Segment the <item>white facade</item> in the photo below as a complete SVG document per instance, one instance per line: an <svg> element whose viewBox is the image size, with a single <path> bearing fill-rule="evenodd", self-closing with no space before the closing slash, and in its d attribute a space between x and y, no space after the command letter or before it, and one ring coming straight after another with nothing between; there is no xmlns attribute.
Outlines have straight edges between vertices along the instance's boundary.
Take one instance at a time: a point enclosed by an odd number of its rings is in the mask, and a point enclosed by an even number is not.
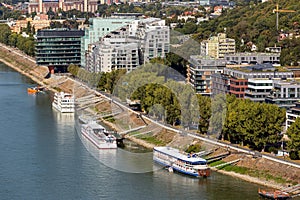
<svg viewBox="0 0 300 200"><path fill-rule="evenodd" d="M85 67L86 62L85 58L85 54L86 54L88 50L88 46L99 41L101 37L102 37L108 34L113 31L117 30L122 27L125 26L134 20L134 18L115 17L113 18L94 18L90 19L90 23L88 28L85 29L85 36L82 38L81 43L81 66Z"/></svg>
<svg viewBox="0 0 300 200"><path fill-rule="evenodd" d="M137 39L140 40L141 49L143 53L144 54L142 58L144 62L148 62L151 59L157 57L164 57L167 55L165 54L169 52L170 36L170 32L169 28L170 27L165 25L165 20L162 20L158 18L148 18L146 19L136 20L129 25L129 37L132 37Z"/></svg>
<svg viewBox="0 0 300 200"><path fill-rule="evenodd" d="M245 92L245 99L249 99L253 101L260 102L264 102L266 97L269 95L273 87L273 80L271 79L248 79L248 88Z"/></svg>
<svg viewBox="0 0 300 200"><path fill-rule="evenodd" d="M295 122L296 118L298 118L300 115L300 102L296 102L296 104L294 105L297 105L289 110L287 110L286 115L286 131L290 126L291 124Z"/></svg>
<svg viewBox="0 0 300 200"><path fill-rule="evenodd" d="M133 43L129 41L124 38L103 38L103 40L93 46L88 59L87 70L94 72L110 72L116 69L126 69L126 71L131 71L135 69L139 66L139 56L138 45L137 43Z"/></svg>
<svg viewBox="0 0 300 200"><path fill-rule="evenodd" d="M125 69L128 71L132 71L141 64L147 62L151 59L157 57L165 57L169 50L169 27L165 25L165 21L157 18L147 18L149 19L135 20L131 22L131 23L103 36L100 41L89 46L88 50L85 54L86 60L85 59L86 64L85 68L92 72L109 72L115 69Z"/></svg>

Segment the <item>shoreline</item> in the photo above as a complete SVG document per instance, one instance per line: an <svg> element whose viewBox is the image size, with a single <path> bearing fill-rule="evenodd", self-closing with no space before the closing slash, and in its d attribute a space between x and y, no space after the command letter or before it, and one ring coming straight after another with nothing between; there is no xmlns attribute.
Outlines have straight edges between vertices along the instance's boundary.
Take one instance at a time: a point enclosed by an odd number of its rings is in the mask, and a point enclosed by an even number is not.
<svg viewBox="0 0 300 200"><path fill-rule="evenodd" d="M239 174L234 172L230 172L222 170L214 170L217 172L234 177L245 180L245 181L253 183L272 188L277 189L279 189L285 187L284 185L276 184L270 181L260 180L259 178L253 177L247 175ZM37 77L34 75L30 73L25 72L24 70L20 69L20 67L16 66L4 59L0 56L0 61L16 71L29 78L36 83L46 87L53 92L57 92L57 90L56 90L48 84L44 82L42 82L46 79L43 77ZM131 137L132 136L127 136L127 140L128 139L138 144L147 148L153 149L155 145L139 139ZM86 89L89 89L95 93L96 93L96 91L89 88ZM1 51L4 49L1 45ZM31 71L34 70L31 67ZM67 88L61 88L63 90ZM71 79L73 82L76 82ZM14 58L10 58L8 59L12 59Z"/></svg>
<svg viewBox="0 0 300 200"><path fill-rule="evenodd" d="M250 177L252 176L236 173L232 171L219 170L215 169L213 171L221 173L225 175L227 175L236 178L252 183L257 184L262 186L271 188L280 190L281 189L285 187L284 185L273 183L271 181L267 181L254 177Z"/></svg>

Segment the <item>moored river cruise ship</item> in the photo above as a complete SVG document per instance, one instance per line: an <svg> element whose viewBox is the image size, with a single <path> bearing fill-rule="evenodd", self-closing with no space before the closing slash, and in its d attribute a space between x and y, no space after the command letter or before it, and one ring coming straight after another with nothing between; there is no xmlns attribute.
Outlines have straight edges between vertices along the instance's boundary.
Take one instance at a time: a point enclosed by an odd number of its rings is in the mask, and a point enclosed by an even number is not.
<svg viewBox="0 0 300 200"><path fill-rule="evenodd" d="M52 103L52 107L59 111L59 112L64 113L74 113L75 111L75 99L73 95L68 93L60 92L54 94L54 99Z"/></svg>
<svg viewBox="0 0 300 200"><path fill-rule="evenodd" d="M99 149L115 149L117 148L117 144L116 137L107 131L106 130L106 129L95 121L90 121L85 124L82 124L81 130L81 134Z"/></svg>
<svg viewBox="0 0 300 200"><path fill-rule="evenodd" d="M206 177L210 176L210 169L207 164L207 162L205 159L188 154L188 155L183 154L178 151L180 150L170 147L154 147L153 152L153 160L158 163L166 167L168 167L169 171L173 171L173 170L178 172L196 177Z"/></svg>

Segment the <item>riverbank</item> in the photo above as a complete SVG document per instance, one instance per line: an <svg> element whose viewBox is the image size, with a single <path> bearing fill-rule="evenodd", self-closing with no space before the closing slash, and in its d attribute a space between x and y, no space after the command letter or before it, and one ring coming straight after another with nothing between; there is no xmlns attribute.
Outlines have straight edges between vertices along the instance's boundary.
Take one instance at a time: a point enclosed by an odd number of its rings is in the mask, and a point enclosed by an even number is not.
<svg viewBox="0 0 300 200"><path fill-rule="evenodd" d="M83 96L89 93L95 92L76 82L71 79L64 77L60 77L54 76L50 78L45 78L49 71L46 71L46 67L39 67L33 62L29 60L25 57L21 57L12 53L13 49L9 50L5 48L0 48L0 61L22 74L32 79L33 81L42 86L46 86L50 90L54 92L61 90L67 92L73 92L75 87L77 96ZM282 184L276 184L272 181L264 180L246 175L244 175L232 172L228 172L223 170L218 170L218 172L222 173L242 179L250 182L255 183L269 187L275 188L279 189L287 186ZM132 140L137 143L148 148L153 148L155 145L145 141L129 135L128 139ZM289 168L283 172L293 174L298 172L296 171L290 172L294 169ZM115 125L113 128L118 129ZM269 163L268 163L264 165L269 165ZM112 123L109 125L113 126ZM281 175L284 177L284 174Z"/></svg>

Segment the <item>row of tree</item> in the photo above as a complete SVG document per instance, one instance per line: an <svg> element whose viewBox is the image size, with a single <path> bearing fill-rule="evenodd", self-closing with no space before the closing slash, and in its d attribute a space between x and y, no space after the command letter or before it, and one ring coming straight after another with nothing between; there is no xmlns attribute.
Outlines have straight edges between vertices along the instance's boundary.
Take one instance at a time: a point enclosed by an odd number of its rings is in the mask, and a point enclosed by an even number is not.
<svg viewBox="0 0 300 200"><path fill-rule="evenodd" d="M158 120L162 120L172 125L180 124L185 127L198 123L198 129L200 134L214 135L214 137L257 150L262 151L262 150L269 151L271 147L279 148L282 141L282 128L285 121L285 110L275 105L263 103L256 103L249 100L239 99L232 95L219 95L213 98L197 94L195 97L187 86L168 79L165 75L170 74L169 68L156 63L147 66L127 74L125 70L115 70L109 73L90 73L77 66L71 65L68 69L70 73L103 91L109 92L120 98L129 98L133 100L140 100L143 111ZM300 118L288 129L287 134L290 139L287 144L292 153L294 160L300 157Z"/></svg>
<svg viewBox="0 0 300 200"><path fill-rule="evenodd" d="M202 134L216 135L214 137L228 141L234 144L239 144L243 146L247 146L252 149L261 151L262 150L268 151L271 149L279 148L282 143L282 130L285 120L285 110L275 105L263 103L256 103L249 100L239 99L232 95L222 96L217 96L214 98L198 95L200 117L199 126L199 132ZM288 149L295 155L300 155L300 118L288 129L287 134L290 139L287 144ZM300 157L294 156L295 160Z"/></svg>
<svg viewBox="0 0 300 200"><path fill-rule="evenodd" d="M266 146L274 146L278 144L281 140L283 135L281 134L283 125L285 121L285 110L275 105L263 103L256 103L246 99L238 99L233 96L227 96L226 101L227 105L226 114L224 125L221 133L221 137L235 144L240 144L248 146L253 149L260 150L266 150Z"/></svg>
<svg viewBox="0 0 300 200"><path fill-rule="evenodd" d="M4 24L0 24L0 42L7 45L18 48L19 49L25 53L30 56L34 56L35 54L35 41L32 35L31 35L28 37L24 37L21 35L16 33L12 33L8 25Z"/></svg>
<svg viewBox="0 0 300 200"><path fill-rule="evenodd" d="M168 88L160 84L154 83L149 83L151 84L144 85L140 87L132 94L131 98L140 100L142 109L148 114L150 114L156 118L160 120L164 120L169 124L175 125L176 123L180 123L181 110L180 105L174 93Z"/></svg>
<svg viewBox="0 0 300 200"><path fill-rule="evenodd" d="M90 86L92 87L96 87L101 90L110 93L112 93L119 80L126 72L126 70L115 70L111 72L103 73L105 72L97 73L91 73L76 65L71 64L68 68L69 73L70 73L75 77L85 82Z"/></svg>

